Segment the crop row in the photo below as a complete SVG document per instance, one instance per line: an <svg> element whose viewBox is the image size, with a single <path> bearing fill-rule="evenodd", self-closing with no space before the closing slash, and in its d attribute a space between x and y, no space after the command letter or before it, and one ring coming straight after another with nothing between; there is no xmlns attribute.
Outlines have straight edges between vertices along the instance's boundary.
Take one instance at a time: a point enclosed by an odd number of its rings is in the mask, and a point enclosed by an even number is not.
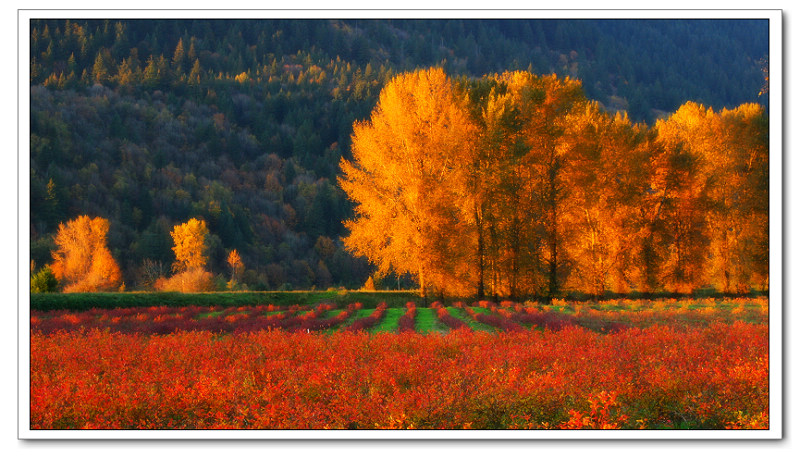
<svg viewBox="0 0 800 458"><path fill-rule="evenodd" d="M465 329L469 326L463 321L451 315L445 306L441 302L437 301L431 304L431 308L434 309L438 320L452 330Z"/></svg>
<svg viewBox="0 0 800 458"><path fill-rule="evenodd" d="M368 329L374 326L384 318L386 311L386 304L381 303L377 307L369 316L357 319L347 327L347 330L352 331L356 331Z"/></svg>
<svg viewBox="0 0 800 458"><path fill-rule="evenodd" d="M415 330L416 306L415 302L408 302L406 306L406 311L404 315L399 318L398 323L398 332L411 332Z"/></svg>
<svg viewBox="0 0 800 458"><path fill-rule="evenodd" d="M516 322L512 321L511 317L502 312L506 312L506 309L498 309L496 306L491 308L494 314L482 313L477 312L472 308L467 307L460 303L457 305L464 309L469 316L476 321L501 329L507 332L511 332L522 331L524 328Z"/></svg>
<svg viewBox="0 0 800 458"><path fill-rule="evenodd" d="M269 304L288 306L296 304L332 303L341 306L357 302L371 308L384 301L389 307L396 306L402 307L408 299L416 296L411 291L389 291L367 292L336 290L324 291L256 291L199 293L157 292L131 292L75 293L63 294L43 293L30 295L30 308L37 311L66 310L75 312L93 309L143 308L167 306L177 308L195 305L207 307L218 306L231 307L254 306Z"/></svg>
<svg viewBox="0 0 800 458"><path fill-rule="evenodd" d="M351 316L353 312L361 307L360 302L349 305L333 317L324 316L337 308L331 304L320 304L314 307L294 305L289 307L272 305L248 307L160 307L113 309L93 309L82 312L51 311L47 312L31 312L31 331L49 334L60 330L81 329L103 329L131 333L154 334L163 334L180 331L241 332L251 332L270 328L290 331L307 330L322 330L340 325Z"/></svg>
<svg viewBox="0 0 800 458"><path fill-rule="evenodd" d="M201 307L197 306L106 309L92 309L81 312L57 311L31 311L31 329L45 333L80 328L95 328L155 334L161 334L183 330L206 330L214 332L248 332L271 328L317 331L332 329L364 330L373 328L386 317L387 303L380 303L372 315L355 318L354 313L362 308L361 303L353 303L341 308L331 304L320 304L314 307L297 305L287 306L266 305L231 307ZM469 306L462 302L455 302L450 310L439 301L430 304L437 320L448 330L470 328L515 332L530 329L558 330L570 326L582 326L598 332L617 332L632 327L645 327L659 324L680 327L704 326L716 322L731 323L738 321L765 323L769 317L767 304L738 303L732 306L706 305L695 307L653 303L647 307L626 309L615 306L588 306L584 304L572 304L563 308L550 305L524 304L507 301L498 304L488 301L478 301ZM397 321L389 325L384 324L382 330L399 331L416 329L416 304L408 301L404 316L393 315ZM449 311L459 311L460 319Z"/></svg>
<svg viewBox="0 0 800 458"><path fill-rule="evenodd" d="M544 332L475 333L458 330L447 333L301 333L277 329L225 336L202 330L161 335L117 333L106 330L79 330L46 334L34 330L31 335L31 429L93 428L188 429L222 428L255 429L510 428L696 428L765 428L769 426L768 325L739 322L681 328L666 326L634 327L606 334L575 326Z"/></svg>

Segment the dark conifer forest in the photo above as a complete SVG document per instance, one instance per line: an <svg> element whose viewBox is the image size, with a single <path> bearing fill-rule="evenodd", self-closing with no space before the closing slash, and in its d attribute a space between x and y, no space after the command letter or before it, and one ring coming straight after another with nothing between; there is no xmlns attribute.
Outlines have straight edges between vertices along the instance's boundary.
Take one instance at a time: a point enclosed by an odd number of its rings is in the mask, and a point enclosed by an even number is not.
<svg viewBox="0 0 800 458"><path fill-rule="evenodd" d="M369 119L384 87L398 74L422 68L441 67L452 80L463 82L515 70L581 80L584 95L607 113L626 112L631 122L652 125L689 101L718 111L751 102L769 107L764 93L768 48L767 20L399 20L136 20L33 20L30 24L30 223L32 270L51 264L58 225L84 214L109 220L108 246L128 290L151 290L157 278L168 275L174 261L172 229L193 217L207 222L208 270L215 275L216 289L224 289L231 274L227 259L233 249L241 255L240 283L253 290L360 288L374 271L372 265L344 248L345 221L354 217L354 205L338 184L341 158L350 159L354 122ZM386 287L415 287L413 278L391 276L374 280Z"/></svg>

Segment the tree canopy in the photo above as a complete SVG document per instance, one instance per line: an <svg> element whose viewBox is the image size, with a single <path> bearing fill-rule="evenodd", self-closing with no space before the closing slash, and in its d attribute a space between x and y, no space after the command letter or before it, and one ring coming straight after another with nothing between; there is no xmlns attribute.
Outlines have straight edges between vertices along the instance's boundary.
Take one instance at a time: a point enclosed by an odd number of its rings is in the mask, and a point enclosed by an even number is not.
<svg viewBox="0 0 800 458"><path fill-rule="evenodd" d="M109 228L108 220L98 217L93 218L83 215L66 223L60 224L55 240L56 248L52 253L53 261L51 268L55 276L62 285L64 292L83 292L111 290L119 286L121 279L120 270L106 245L106 238Z"/></svg>
<svg viewBox="0 0 800 458"><path fill-rule="evenodd" d="M346 222L345 246L356 255L367 257L380 273L412 274L424 296L429 290L450 295L558 297L564 290L581 291L600 296L608 292L657 291L691 292L710 284L725 292L745 292L753 288L766 288L768 279L766 123L762 107L748 104L718 113L689 101L674 114L651 127L633 123L623 114L612 115L584 96L580 82L567 77L539 76L526 72L509 72L455 83L439 68L400 74L386 85L369 119L354 125L352 160L342 159L340 185L355 205L356 218Z"/></svg>

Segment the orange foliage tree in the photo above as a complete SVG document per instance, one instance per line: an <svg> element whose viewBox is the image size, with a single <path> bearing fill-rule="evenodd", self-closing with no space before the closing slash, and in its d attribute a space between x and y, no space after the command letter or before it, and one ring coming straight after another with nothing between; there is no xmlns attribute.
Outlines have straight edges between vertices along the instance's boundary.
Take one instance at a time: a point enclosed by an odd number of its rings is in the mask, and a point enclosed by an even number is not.
<svg viewBox="0 0 800 458"><path fill-rule="evenodd" d="M238 252L236 249L232 249L227 258L227 262L231 270L231 275L230 286L235 286L239 279L244 268L244 265Z"/></svg>
<svg viewBox="0 0 800 458"><path fill-rule="evenodd" d="M666 245L661 249L666 250L661 283L671 290L688 293L704 284L707 280L704 265L708 244L708 232L707 215L710 208L710 192L712 184L712 174L716 165L713 132L710 128L715 119L713 111L693 102L685 104L667 119L656 121L655 129L663 145L666 162L663 166L665 197L662 215L666 223L663 227Z"/></svg>
<svg viewBox="0 0 800 458"><path fill-rule="evenodd" d="M175 254L176 260L173 266L173 270L180 272L192 269L204 269L208 260L206 253L206 239L209 233L207 226L205 221L192 218L188 222L181 224L175 226L173 231L170 232L174 242L173 251Z"/></svg>
<svg viewBox="0 0 800 458"><path fill-rule="evenodd" d="M586 186L597 181L586 178L587 166L602 162L596 153L602 149L598 140L611 123L596 103L586 100L579 81L570 78L560 79L553 75L541 77L527 72L516 71L488 77L473 83L471 94L472 112L479 126L477 151L473 156L471 173L475 224L478 241L478 294L483 296L485 278L489 295L514 296L534 294L557 295L575 263L568 248L575 243L585 218L586 210L580 208L579 181L583 179Z"/></svg>
<svg viewBox="0 0 800 458"><path fill-rule="evenodd" d="M108 220L98 217L93 218L83 215L69 222L59 224L58 231L54 239L57 247L52 253L54 261L51 268L56 278L64 285L63 292L80 292L103 291L111 290L119 286L121 279L121 273L119 268L106 245L106 239L109 226Z"/></svg>
<svg viewBox="0 0 800 458"><path fill-rule="evenodd" d="M345 246L355 254L365 256L378 267L380 274L392 270L400 274L409 273L417 278L423 297L429 288L454 293L470 288L474 282L465 260L473 251L449 235L465 229L465 223L459 216L458 202L464 199L463 182L466 162L459 156L471 149L474 127L468 115L464 98L441 69L428 69L396 76L382 91L378 103L369 120L355 123L352 139L353 160L341 160L342 175L339 180L340 185L355 203L355 219L344 222L350 233L344 240Z"/></svg>
<svg viewBox="0 0 800 458"><path fill-rule="evenodd" d="M530 228L530 219L521 201L523 193L520 159L529 149L524 141L520 131L522 116L516 94L507 83L497 78L489 78L470 82L469 91L471 112L479 129L473 154L469 155L469 170L467 175L468 197L465 201L467 207L463 212L473 229L471 233L476 240L477 293L480 298L486 295L515 295L519 288L521 277L525 276L526 256L527 251L522 250L522 243L526 238L523 230Z"/></svg>
<svg viewBox="0 0 800 458"><path fill-rule="evenodd" d="M626 114L609 114L599 103L586 99L580 81L518 71L453 82L438 68L399 75L385 87L369 120L354 124L351 160L342 159L340 185L355 204L356 217L344 224L351 232L343 241L352 253L367 257L382 274L391 270L415 276L424 295L428 288L452 295L557 297L565 291L579 291L601 296L608 292L691 292L708 284L724 292L746 292L755 285L764 290L768 284L768 129L763 107L751 103L717 113L691 101L652 127L631 123Z"/></svg>
<svg viewBox="0 0 800 458"><path fill-rule="evenodd" d="M530 219L533 226L525 232L530 235L519 242L527 251L527 257L539 265L544 287L540 289L533 285L526 290L552 297L559 295L570 265L566 247L575 237L576 227L574 223L573 206L574 175L580 165L577 159L580 145L584 135L583 126L588 122L587 117L595 114L589 101L585 98L580 81L568 77L561 79L555 75L537 76L524 71L502 75L515 93L524 121L520 128L528 149L517 165L523 182L521 202L523 211L536 217Z"/></svg>
<svg viewBox="0 0 800 458"><path fill-rule="evenodd" d="M670 289L686 292L708 283L725 292L747 292L752 284L757 284L765 289L768 278L768 172L767 126L762 106L745 104L731 110L726 109L718 113L699 104L688 102L666 120L657 122L655 127L669 157L664 173L672 178L664 215L668 256L665 263L664 284Z"/></svg>
<svg viewBox="0 0 800 458"><path fill-rule="evenodd" d="M577 115L573 124L576 135L572 153L572 167L569 179L569 203L566 207L566 224L573 226L572 238L565 246L564 251L571 265L571 271L565 286L569 289L578 289L601 297L606 291L629 292L633 279L631 270L632 260L630 253L636 246L635 231L630 231L632 214L638 210L639 197L633 192L638 178L634 168L636 150L641 138L641 129L633 126L625 114L611 115L602 111L597 104L591 103Z"/></svg>
<svg viewBox="0 0 800 458"><path fill-rule="evenodd" d="M729 215L728 223L716 228L712 242L721 247L717 257L727 261L718 263L729 268L715 268L718 287L727 291L743 292L752 287L767 290L769 282L769 176L768 121L763 106L748 103L731 110L722 110L720 114L724 133L722 153L726 156L726 178L712 196L717 212L722 215ZM730 239L720 234L730 234Z"/></svg>
<svg viewBox="0 0 800 458"><path fill-rule="evenodd" d="M205 221L192 218L188 222L176 225L170 233L174 242L173 250L177 259L173 264L174 276L168 279L160 278L154 285L157 290L189 292L200 291L208 291L213 289L213 279L211 274L205 270L208 259L206 252L207 248L206 242L209 232Z"/></svg>

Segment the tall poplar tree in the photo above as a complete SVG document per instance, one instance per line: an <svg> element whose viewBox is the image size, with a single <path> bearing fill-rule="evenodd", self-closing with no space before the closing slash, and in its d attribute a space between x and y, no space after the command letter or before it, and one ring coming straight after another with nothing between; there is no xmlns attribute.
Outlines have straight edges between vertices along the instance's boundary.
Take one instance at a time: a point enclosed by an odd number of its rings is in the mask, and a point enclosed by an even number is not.
<svg viewBox="0 0 800 458"><path fill-rule="evenodd" d="M537 76L527 72L512 72L500 76L512 89L525 121L521 128L528 150L518 163L525 187L523 197L516 206L533 217L527 221L534 225L528 232L539 239L528 238L528 250L532 259L533 250L538 250L537 255L544 270L545 284L543 294L549 297L558 296L570 265L565 247L574 236L575 227L569 223L569 200L572 186L571 177L575 170L575 153L581 135L579 122L587 104L580 81L568 77L561 79L555 75Z"/></svg>
<svg viewBox="0 0 800 458"><path fill-rule="evenodd" d="M508 264L518 265L519 251L509 250L507 234L517 229L521 220L519 216L520 209L518 205L513 205L514 197L520 189L520 180L513 177L514 165L527 149L520 134L521 119L519 108L514 102L506 84L492 78L484 78L470 83L470 108L478 129L476 140L467 175L468 206L463 213L469 223L473 225L476 242L477 296L482 297L489 295L512 295L516 293L518 270L511 269L513 280L507 282ZM510 224L505 217L509 214L515 214ZM509 253L511 257L511 262L506 261Z"/></svg>
<svg viewBox="0 0 800 458"><path fill-rule="evenodd" d="M704 267L709 244L709 214L715 175L720 176L717 168L719 151L717 141L713 134L713 125L717 116L712 110L693 102L687 102L667 119L657 121L655 128L665 149L666 161L664 173L666 198L663 215L665 223L663 227L666 244L662 249L666 249L661 282L668 289L676 292L689 293L708 282L708 273Z"/></svg>
<svg viewBox="0 0 800 458"><path fill-rule="evenodd" d="M172 269L178 273L194 269L205 269L208 259L207 252L207 244L206 240L209 234L205 221L192 218L184 224L176 225L171 233L174 243L173 249L176 259Z"/></svg>
<svg viewBox="0 0 800 458"><path fill-rule="evenodd" d="M339 180L340 185L355 204L355 218L344 223L350 233L344 240L345 246L356 255L366 256L383 273L411 274L417 279L423 297L431 289L451 293L473 287L474 279L465 259L475 251L451 236L466 229L457 204L465 198L462 179L466 165L462 155L467 155L471 149L474 130L465 105L465 98L441 69L435 68L398 75L383 90L369 120L355 123L352 139L352 161L344 159L340 163L343 174Z"/></svg>

